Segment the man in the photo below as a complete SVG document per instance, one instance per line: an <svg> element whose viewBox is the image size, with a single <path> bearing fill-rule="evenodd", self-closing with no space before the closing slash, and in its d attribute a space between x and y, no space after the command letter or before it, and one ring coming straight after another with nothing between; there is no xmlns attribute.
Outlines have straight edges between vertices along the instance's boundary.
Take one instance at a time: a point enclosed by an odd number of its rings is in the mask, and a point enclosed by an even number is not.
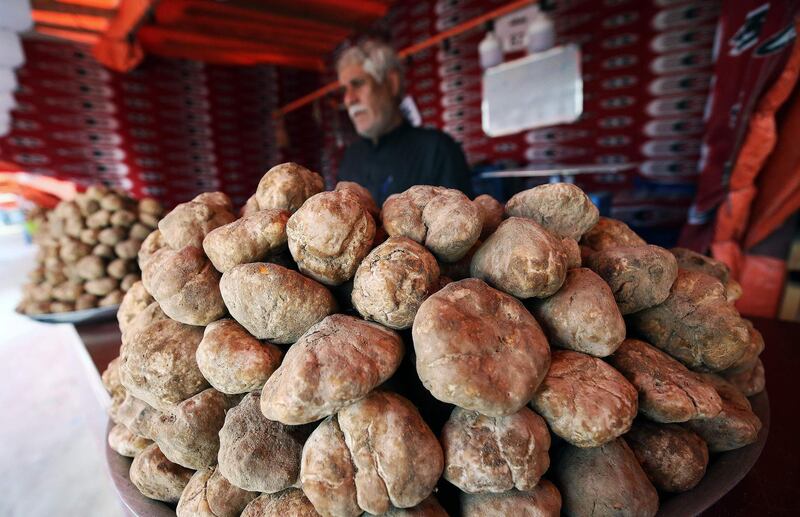
<svg viewBox="0 0 800 517"><path fill-rule="evenodd" d="M344 92L344 104L360 138L346 149L339 171L339 180L358 182L370 191L379 205L391 194L401 192L417 184L435 185L458 189L470 195L470 172L462 149L450 136L436 129L412 127L402 116L400 103L404 95L402 71L398 55L388 46L371 40L345 50L337 62L337 73Z"/></svg>

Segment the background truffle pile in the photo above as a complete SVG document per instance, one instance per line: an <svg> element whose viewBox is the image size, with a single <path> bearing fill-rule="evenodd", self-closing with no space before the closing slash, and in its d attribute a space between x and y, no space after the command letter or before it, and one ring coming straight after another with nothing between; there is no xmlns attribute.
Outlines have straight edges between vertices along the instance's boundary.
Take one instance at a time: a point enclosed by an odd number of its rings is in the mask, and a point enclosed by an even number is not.
<svg viewBox="0 0 800 517"><path fill-rule="evenodd" d="M141 276L136 258L142 241L156 228L163 209L157 201L150 198L137 201L118 191L99 186L93 186L69 201L63 201L45 215L38 216L38 230L34 236L34 242L38 245L37 266L29 275L30 282L23 288L23 298L17 308L18 312L32 315L75 311L120 304L124 295Z"/></svg>
<svg viewBox="0 0 800 517"><path fill-rule="evenodd" d="M433 493L454 513L467 516L560 515L655 515L661 493L688 491L702 479L711 454L755 442L761 426L746 397L764 389L761 336L731 305L739 291L724 265L691 252L648 245L621 222L602 218L582 190L570 184L547 184L515 195L505 206L484 195L472 201L458 191L421 185L389 198L379 211L366 190L353 183L339 183L334 191L324 192L321 177L291 162L268 170L239 219L223 193L204 194L166 214L138 252L143 278L127 292L118 315L123 340L120 355L103 375L112 396L110 446L133 458L129 477L145 496L177 505L178 516L271 516L448 515Z"/></svg>

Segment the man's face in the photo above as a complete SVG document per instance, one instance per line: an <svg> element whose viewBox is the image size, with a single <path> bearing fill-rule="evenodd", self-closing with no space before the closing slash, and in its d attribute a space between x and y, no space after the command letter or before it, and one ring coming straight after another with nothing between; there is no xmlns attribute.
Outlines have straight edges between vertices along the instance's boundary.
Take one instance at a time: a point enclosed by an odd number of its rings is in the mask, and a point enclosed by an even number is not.
<svg viewBox="0 0 800 517"><path fill-rule="evenodd" d="M394 101L395 92L393 92L394 81L387 77L383 84L379 83L358 64L343 65L339 70L339 80L344 89L344 102L357 133L366 138L376 139L384 134L390 129L394 112L397 108Z"/></svg>

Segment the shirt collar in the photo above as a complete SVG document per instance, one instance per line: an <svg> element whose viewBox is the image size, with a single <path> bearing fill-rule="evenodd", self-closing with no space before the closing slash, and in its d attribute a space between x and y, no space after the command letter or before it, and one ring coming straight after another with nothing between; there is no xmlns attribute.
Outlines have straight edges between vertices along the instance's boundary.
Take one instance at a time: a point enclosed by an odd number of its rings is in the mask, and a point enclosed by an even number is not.
<svg viewBox="0 0 800 517"><path fill-rule="evenodd" d="M362 137L370 147L376 149L386 145L386 143L396 139L412 127L411 125L404 117L399 125L387 133L378 138L377 144L373 144L372 140L366 137Z"/></svg>

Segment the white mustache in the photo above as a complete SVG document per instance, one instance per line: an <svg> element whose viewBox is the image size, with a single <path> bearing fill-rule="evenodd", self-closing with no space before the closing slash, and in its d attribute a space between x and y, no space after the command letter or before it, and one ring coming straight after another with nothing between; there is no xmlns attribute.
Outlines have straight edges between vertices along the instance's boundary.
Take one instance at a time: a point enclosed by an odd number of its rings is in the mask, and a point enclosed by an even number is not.
<svg viewBox="0 0 800 517"><path fill-rule="evenodd" d="M348 113L351 118L352 118L361 113L364 112L368 111L367 107L361 104L354 104L348 107Z"/></svg>

